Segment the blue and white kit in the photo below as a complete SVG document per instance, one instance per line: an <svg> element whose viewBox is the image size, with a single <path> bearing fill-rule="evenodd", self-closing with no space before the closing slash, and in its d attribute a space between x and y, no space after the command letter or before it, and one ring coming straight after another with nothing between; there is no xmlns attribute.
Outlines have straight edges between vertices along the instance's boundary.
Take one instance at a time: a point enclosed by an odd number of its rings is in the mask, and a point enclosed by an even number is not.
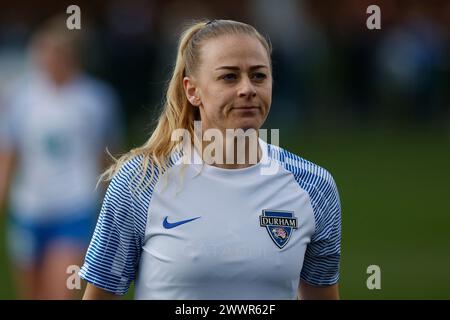
<svg viewBox="0 0 450 320"><path fill-rule="evenodd" d="M120 111L117 98L112 89L105 84L84 74L79 74L63 85L57 87L40 72L31 72L13 85L5 101L6 108L0 119L0 152L10 152L16 155L16 163L9 196L10 218L8 224L8 238L9 250L14 262L24 266L37 263L44 253L45 248L53 242L69 241L80 246L84 249L89 242L97 214L101 196L95 189L97 176L102 170L101 159L105 153L105 147L114 150L120 145L121 131Z"/></svg>
<svg viewBox="0 0 450 320"><path fill-rule="evenodd" d="M80 273L82 278L98 287L119 295L126 293L131 283L135 280L135 299L297 299L299 279L318 287L338 283L339 275L341 226L341 212L339 196L334 180L328 171L281 148L267 143L259 139L263 158L256 165L241 169L225 169L205 164L183 164L179 155L173 153L168 169L151 177L150 171L143 179L141 166L142 156L138 156L125 163L109 185L93 237ZM147 186L140 192L135 192L142 178ZM272 172L263 172L270 166Z"/></svg>

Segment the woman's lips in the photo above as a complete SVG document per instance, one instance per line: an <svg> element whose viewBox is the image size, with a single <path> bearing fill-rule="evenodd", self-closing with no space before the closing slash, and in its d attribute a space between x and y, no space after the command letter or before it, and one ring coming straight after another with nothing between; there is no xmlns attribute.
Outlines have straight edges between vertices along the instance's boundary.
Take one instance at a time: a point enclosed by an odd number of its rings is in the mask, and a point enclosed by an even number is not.
<svg viewBox="0 0 450 320"><path fill-rule="evenodd" d="M259 109L259 107L255 106L243 106L239 107L234 107L231 109L244 110L248 110Z"/></svg>

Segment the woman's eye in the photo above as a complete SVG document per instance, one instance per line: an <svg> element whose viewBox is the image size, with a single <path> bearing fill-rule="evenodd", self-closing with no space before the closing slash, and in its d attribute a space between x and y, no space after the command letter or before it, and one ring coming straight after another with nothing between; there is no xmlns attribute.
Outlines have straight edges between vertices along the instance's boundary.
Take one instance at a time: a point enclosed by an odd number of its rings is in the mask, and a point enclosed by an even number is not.
<svg viewBox="0 0 450 320"><path fill-rule="evenodd" d="M259 80L263 80L267 78L266 74L262 73L255 73L253 76L254 79Z"/></svg>
<svg viewBox="0 0 450 320"><path fill-rule="evenodd" d="M222 77L222 79L230 81L231 80L236 80L237 78L236 74L235 74L229 73L231 74L227 74Z"/></svg>

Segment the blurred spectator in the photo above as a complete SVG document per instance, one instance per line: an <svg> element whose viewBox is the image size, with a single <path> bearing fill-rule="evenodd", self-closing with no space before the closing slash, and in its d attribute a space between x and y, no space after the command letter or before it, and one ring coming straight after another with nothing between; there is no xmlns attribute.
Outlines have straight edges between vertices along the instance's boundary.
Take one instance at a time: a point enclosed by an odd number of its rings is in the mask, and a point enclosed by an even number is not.
<svg viewBox="0 0 450 320"><path fill-rule="evenodd" d="M154 30L155 3L147 1L141 0L131 2L122 0L110 1L104 12L105 26L102 39L104 47L103 57L107 63L107 74L115 88L117 88L126 104L127 109L134 110L136 115L142 117L141 113L143 104L148 102L150 94L149 91L150 86L149 79L155 64L155 53L157 50L157 43L155 43Z"/></svg>
<svg viewBox="0 0 450 320"><path fill-rule="evenodd" d="M387 33L381 42L377 52L377 64L378 68L377 83L382 100L382 106L386 113L392 115L395 120L405 119L409 122L424 124L437 116L439 105L437 100L441 71L444 67L445 40L439 24L435 22L424 4L420 2L412 2L406 9L403 19L399 18L399 23Z"/></svg>
<svg viewBox="0 0 450 320"><path fill-rule="evenodd" d="M322 58L327 45L323 42L322 31L311 18L304 1L288 0L277 2L269 0L255 0L250 2L252 7L251 14L254 23L266 33L275 49L272 54L273 62L274 89L273 106L268 122L269 126L278 128L282 126L286 128L298 128L299 124L305 122L308 115L312 96L311 83L314 67Z"/></svg>
<svg viewBox="0 0 450 320"><path fill-rule="evenodd" d="M4 102L6 107L0 128L0 207L7 196L6 190L10 189L9 195L8 244L19 298L32 299L62 299L75 298L79 291L66 288L67 268L72 265L80 265L91 235L99 203L99 196L95 190L96 179L105 164L105 146L113 153L120 148L122 131L119 107L114 92L106 85L83 73L79 57L83 43L82 32L67 30L65 17L55 17L48 21L33 35L30 48L32 68L8 93Z"/></svg>

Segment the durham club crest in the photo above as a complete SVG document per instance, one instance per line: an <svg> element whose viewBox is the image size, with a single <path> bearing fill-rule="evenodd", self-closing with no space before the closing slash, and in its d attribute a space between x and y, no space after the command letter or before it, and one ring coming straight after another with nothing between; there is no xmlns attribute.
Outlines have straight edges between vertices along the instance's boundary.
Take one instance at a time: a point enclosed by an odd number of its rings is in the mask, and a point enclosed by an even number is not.
<svg viewBox="0 0 450 320"><path fill-rule="evenodd" d="M297 219L294 215L294 211L269 210L265 209L260 217L260 226L266 228L271 238L277 246L281 249L286 245L290 238L293 230L298 228L298 223Z"/></svg>

